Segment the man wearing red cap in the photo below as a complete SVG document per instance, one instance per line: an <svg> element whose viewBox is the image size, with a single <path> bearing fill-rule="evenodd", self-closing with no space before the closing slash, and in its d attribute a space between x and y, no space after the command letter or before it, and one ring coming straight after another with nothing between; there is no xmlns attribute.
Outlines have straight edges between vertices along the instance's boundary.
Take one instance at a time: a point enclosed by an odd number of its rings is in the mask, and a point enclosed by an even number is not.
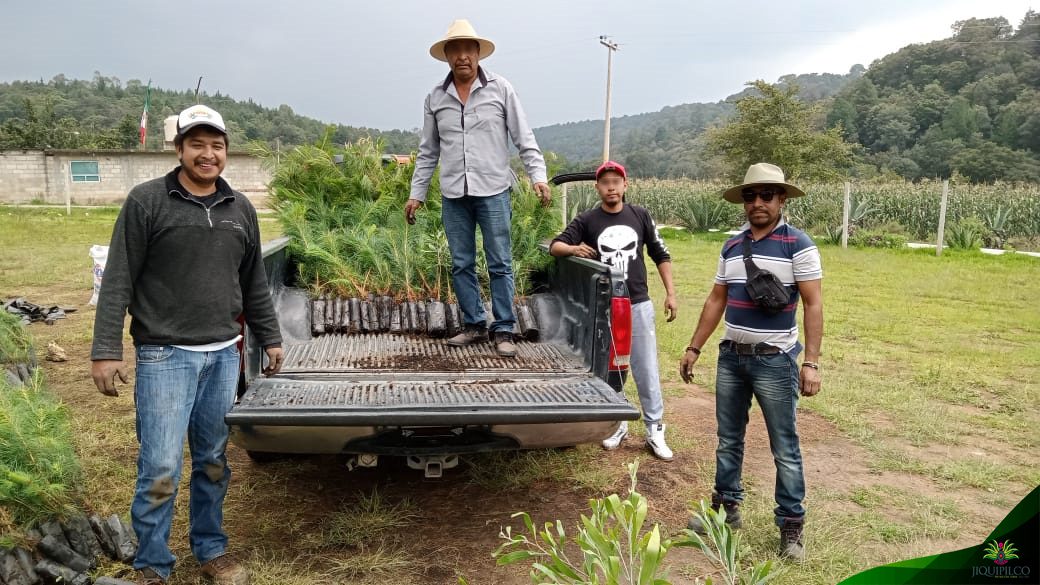
<svg viewBox="0 0 1040 585"><path fill-rule="evenodd" d="M549 252L554 256L577 256L601 261L624 273L632 304L632 336L631 365L647 430L646 445L656 457L671 461L674 455L665 442L665 426L662 421L664 409L658 367L654 311L648 292L647 273L643 256L643 246L656 264L666 292L665 308L670 322L676 318L677 302L672 280L670 255L648 211L641 207L624 203L624 196L627 186L627 176L624 166L608 160L597 169L595 187L601 199L601 205L574 218L564 231L553 240ZM614 434L603 441L603 448L610 450L616 449L628 433L628 422L622 422Z"/></svg>

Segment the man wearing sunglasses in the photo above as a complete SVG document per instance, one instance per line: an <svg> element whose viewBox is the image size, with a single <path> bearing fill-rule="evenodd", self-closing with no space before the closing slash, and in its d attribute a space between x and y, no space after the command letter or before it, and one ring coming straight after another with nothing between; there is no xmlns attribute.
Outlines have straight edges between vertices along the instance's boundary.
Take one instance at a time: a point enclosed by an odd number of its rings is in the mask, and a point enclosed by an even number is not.
<svg viewBox="0 0 1040 585"><path fill-rule="evenodd" d="M805 558L802 539L805 511L802 503L805 495L803 467L796 427L796 408L799 394L808 397L819 393L821 381L819 363L823 327L822 270L818 250L808 235L786 223L782 212L787 199L805 195L802 190L786 182L783 170L772 164L760 163L750 166L743 183L722 193L725 200L743 205L747 220L740 234L724 243L713 288L706 300L696 328L680 364L680 375L687 384L692 380L692 369L707 341L725 315L725 332L719 347L716 383L716 415L719 441L716 453L716 472L712 507L726 509L726 522L735 528L741 527L740 506L745 496L741 480L745 433L752 396L758 403L764 416L776 469L774 518L780 529L780 555L796 560ZM787 304L777 312L763 309L744 286L748 279L745 248L758 269L772 272L788 292ZM796 311L799 298L803 304L804 360L797 362L803 348L799 340ZM701 533L706 528L695 518L689 528Z"/></svg>

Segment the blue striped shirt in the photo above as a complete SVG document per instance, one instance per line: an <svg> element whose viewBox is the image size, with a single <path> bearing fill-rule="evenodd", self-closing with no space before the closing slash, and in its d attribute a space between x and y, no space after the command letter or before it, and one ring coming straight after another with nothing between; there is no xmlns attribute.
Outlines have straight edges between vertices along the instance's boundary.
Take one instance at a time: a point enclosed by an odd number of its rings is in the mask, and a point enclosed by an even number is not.
<svg viewBox="0 0 1040 585"><path fill-rule="evenodd" d="M725 312L725 333L722 339L744 344L768 343L796 356L801 352L796 317L799 294L796 282L822 279L822 265L817 247L808 235L788 224L782 219L770 235L752 243L752 256L756 266L774 273L790 292L789 303L780 313L770 316L756 307L745 289L746 272L743 260L743 241L750 236L750 226L746 225L744 231L726 242L721 252L715 283L727 286L727 304Z"/></svg>

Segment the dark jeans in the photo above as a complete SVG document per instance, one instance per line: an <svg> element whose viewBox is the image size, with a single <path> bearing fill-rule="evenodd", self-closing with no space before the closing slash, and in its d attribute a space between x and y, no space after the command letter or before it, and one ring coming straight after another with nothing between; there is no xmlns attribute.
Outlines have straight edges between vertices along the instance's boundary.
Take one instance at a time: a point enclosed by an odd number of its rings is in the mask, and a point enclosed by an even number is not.
<svg viewBox="0 0 1040 585"><path fill-rule="evenodd" d="M716 472L715 491L725 501L742 502L744 495L741 479L746 432L752 395L757 400L765 418L771 449L776 467L775 498L777 506L774 511L778 525L785 518L801 518L806 513L802 504L805 493L803 468L796 426L796 409L799 389L799 370L795 358L784 352L768 355L737 355L731 348L721 347L717 370L716 389L716 413L719 443L716 453Z"/></svg>
<svg viewBox="0 0 1040 585"><path fill-rule="evenodd" d="M442 198L442 219L452 259L452 271L453 287L466 325L486 325L486 315L476 271L476 226L480 226L490 283L490 288L494 321L490 325L491 331L503 331L512 332L516 320L513 309L514 283L511 249L511 209L510 190L487 197L465 196L454 199Z"/></svg>

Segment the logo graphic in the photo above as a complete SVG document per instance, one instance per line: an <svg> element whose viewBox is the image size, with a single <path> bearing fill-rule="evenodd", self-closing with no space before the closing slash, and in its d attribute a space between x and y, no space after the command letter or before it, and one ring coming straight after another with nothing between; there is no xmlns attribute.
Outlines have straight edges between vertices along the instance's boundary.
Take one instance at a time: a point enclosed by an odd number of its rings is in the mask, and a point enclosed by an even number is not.
<svg viewBox="0 0 1040 585"><path fill-rule="evenodd" d="M1017 550L1009 539L1002 542L994 540L986 544L984 559L991 559L996 565L1001 566L1005 565L1010 560L1020 558L1016 554Z"/></svg>

